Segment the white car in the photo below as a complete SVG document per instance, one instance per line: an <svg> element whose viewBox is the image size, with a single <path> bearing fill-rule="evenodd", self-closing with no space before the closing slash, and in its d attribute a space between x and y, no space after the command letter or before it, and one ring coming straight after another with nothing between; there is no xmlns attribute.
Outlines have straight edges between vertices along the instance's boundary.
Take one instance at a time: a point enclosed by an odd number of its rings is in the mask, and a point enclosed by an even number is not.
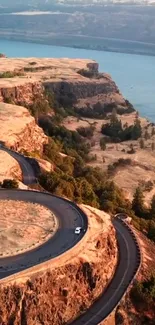
<svg viewBox="0 0 155 325"><path fill-rule="evenodd" d="M81 227L76 227L75 232L75 234L80 234L82 229Z"/></svg>

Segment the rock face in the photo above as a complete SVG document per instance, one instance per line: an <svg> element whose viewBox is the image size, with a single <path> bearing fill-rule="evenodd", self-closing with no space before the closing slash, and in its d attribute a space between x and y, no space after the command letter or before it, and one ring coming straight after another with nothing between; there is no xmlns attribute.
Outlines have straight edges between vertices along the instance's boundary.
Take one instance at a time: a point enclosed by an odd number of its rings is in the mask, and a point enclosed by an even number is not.
<svg viewBox="0 0 155 325"><path fill-rule="evenodd" d="M11 324L37 325L41 324L48 325L50 324L55 325L66 324L71 321L86 310L99 296L107 286L115 270L117 259L117 245L115 235L115 231L111 223L110 218L107 214L96 209L84 206L83 208L89 217L89 229L81 242L77 246L67 253L50 262L47 262L37 266L38 273L35 269L25 271L1 283L0 292L0 324Z"/></svg>
<svg viewBox="0 0 155 325"><path fill-rule="evenodd" d="M26 108L19 106L1 103L0 104L0 141L8 146L8 147L18 151L21 149L24 149L30 152L36 150L42 153L43 146L48 140L44 133L43 133L42 129L37 126L34 119L30 114Z"/></svg>
<svg viewBox="0 0 155 325"><path fill-rule="evenodd" d="M19 165L16 160L7 153L1 150L0 151L0 181L4 181L3 180L9 178L16 178L20 180L22 179L22 173Z"/></svg>
<svg viewBox="0 0 155 325"><path fill-rule="evenodd" d="M100 74L98 71L98 65L95 61L75 59L38 59L34 58L22 59L13 59L3 58L1 61L1 73L4 77L0 79L0 101L12 101L17 104L32 103L35 97L39 95L42 96L45 89L55 94L58 101L65 100L75 103L77 108L84 108L88 106L95 108L95 105L99 103L103 106L103 108L110 104L114 104L119 107L125 110L129 107L120 93L116 85L109 75L105 74ZM10 72L9 79L5 73L8 71L8 66Z"/></svg>

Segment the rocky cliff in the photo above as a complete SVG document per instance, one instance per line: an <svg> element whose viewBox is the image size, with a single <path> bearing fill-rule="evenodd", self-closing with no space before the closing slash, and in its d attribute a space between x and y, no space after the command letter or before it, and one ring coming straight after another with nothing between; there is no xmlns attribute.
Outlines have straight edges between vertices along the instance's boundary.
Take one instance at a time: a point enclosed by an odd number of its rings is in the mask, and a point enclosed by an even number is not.
<svg viewBox="0 0 155 325"><path fill-rule="evenodd" d="M48 142L47 138L43 132L42 129L37 126L34 119L30 114L27 109L21 106L12 105L3 103L0 103L0 141L10 148L19 151L20 149L24 149L31 152L36 150L37 151L42 152L44 144Z"/></svg>
<svg viewBox="0 0 155 325"><path fill-rule="evenodd" d="M3 181L4 179L17 178L18 180L22 180L22 173L19 165L17 161L7 153L1 150L0 151L0 181Z"/></svg>
<svg viewBox="0 0 155 325"><path fill-rule="evenodd" d="M103 108L110 104L113 104L124 110L128 109L128 105L119 91L116 85L109 75L104 73L100 74L98 70L98 64L94 61L90 60L70 59L38 59L34 58L22 59L15 59L1 58L0 77L0 101L11 101L17 104L32 103L35 97L39 95L42 96L45 88L50 92L54 93L58 101L67 100L69 104L70 102L80 109L89 106L95 109L95 105L99 103L103 106Z"/></svg>
<svg viewBox="0 0 155 325"><path fill-rule="evenodd" d="M86 234L78 244L68 252L61 256L48 262L43 263L33 268L24 271L1 282L0 291L0 324L29 325L38 325L42 324L47 325L51 324L54 325L66 324L75 318L80 314L86 311L105 289L114 273L117 262L117 245L115 235L115 231L110 220L110 216L96 209L84 206L82 206L89 218L89 228Z"/></svg>

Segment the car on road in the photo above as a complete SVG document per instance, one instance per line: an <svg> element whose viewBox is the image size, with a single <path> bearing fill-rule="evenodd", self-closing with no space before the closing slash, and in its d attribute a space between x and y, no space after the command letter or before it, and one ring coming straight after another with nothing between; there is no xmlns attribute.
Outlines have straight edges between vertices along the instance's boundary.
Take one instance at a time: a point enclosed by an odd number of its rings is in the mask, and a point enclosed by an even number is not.
<svg viewBox="0 0 155 325"><path fill-rule="evenodd" d="M82 229L82 227L76 227L75 230L75 234L80 234Z"/></svg>

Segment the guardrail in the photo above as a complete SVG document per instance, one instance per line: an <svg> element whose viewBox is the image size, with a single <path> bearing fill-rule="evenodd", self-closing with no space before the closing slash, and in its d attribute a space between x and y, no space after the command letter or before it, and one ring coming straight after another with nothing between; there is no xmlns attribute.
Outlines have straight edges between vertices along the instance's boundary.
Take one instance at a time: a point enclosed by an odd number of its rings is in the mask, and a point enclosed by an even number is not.
<svg viewBox="0 0 155 325"><path fill-rule="evenodd" d="M139 243L138 239L134 232L127 222L126 223L125 219L122 219L118 216L121 214L117 214L116 216L115 214L115 218L121 222L124 226L128 228L128 230L133 238L137 249L137 261L134 274L129 282L127 289L129 288L130 284L131 286L135 279L135 278L139 272L142 264L142 254ZM124 298L126 294L126 290L121 298L121 299L115 307L114 311L115 309L116 311L116 309ZM111 313L104 319L105 320L109 317Z"/></svg>
<svg viewBox="0 0 155 325"><path fill-rule="evenodd" d="M126 227L127 227L133 238L134 239L137 250L137 263L138 268L136 268L135 274L133 280L130 282L134 281L135 277L138 273L141 267L142 261L142 253L139 243L138 239L135 233L128 223L124 220L126 219L122 219L117 216L117 219L121 221L122 224Z"/></svg>

